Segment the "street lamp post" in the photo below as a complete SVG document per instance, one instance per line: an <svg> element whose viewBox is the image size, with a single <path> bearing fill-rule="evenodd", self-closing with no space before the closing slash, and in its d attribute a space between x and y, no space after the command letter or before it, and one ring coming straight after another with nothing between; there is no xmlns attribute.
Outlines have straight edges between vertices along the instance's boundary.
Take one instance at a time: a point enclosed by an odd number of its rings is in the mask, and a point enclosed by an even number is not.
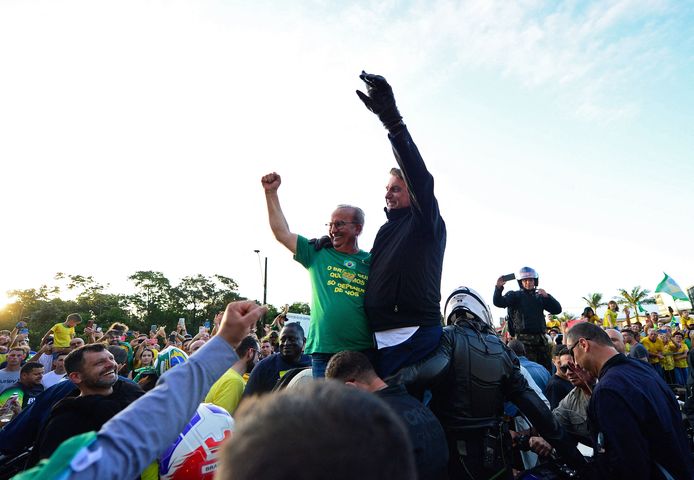
<svg viewBox="0 0 694 480"><path fill-rule="evenodd" d="M267 276L268 264L268 260L267 255L264 259L264 273L261 268L261 274L263 282L263 305L267 305ZM253 250L258 255L259 265L260 269L260 250Z"/></svg>

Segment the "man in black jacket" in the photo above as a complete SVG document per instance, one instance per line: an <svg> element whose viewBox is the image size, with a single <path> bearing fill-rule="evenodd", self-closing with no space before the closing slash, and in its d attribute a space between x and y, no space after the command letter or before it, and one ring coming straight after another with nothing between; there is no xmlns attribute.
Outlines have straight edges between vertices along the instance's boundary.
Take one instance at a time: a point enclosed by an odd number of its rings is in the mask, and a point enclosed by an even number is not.
<svg viewBox="0 0 694 480"><path fill-rule="evenodd" d="M448 454L446 440L443 430L438 420L428 408L409 394L401 384L388 385L377 375L367 357L360 352L348 351L336 353L329 361L325 376L329 379L334 379L357 388L374 394L388 404L403 421L408 431L412 446L419 480L447 478Z"/></svg>
<svg viewBox="0 0 694 480"><path fill-rule="evenodd" d="M144 391L136 384L119 380L117 375L118 365L105 345L101 344L89 344L72 351L66 358L64 364L70 380L79 389L57 403L39 433L32 452L33 463L44 458L48 458L63 441L77 434L100 429L102 425L142 395Z"/></svg>
<svg viewBox="0 0 694 480"><path fill-rule="evenodd" d="M529 267L523 267L516 277L521 290L508 292L502 296L505 280L503 276L497 280L493 298L493 303L497 308L508 308L508 330L510 335L523 342L529 359L544 366L547 370L551 372L551 364L550 347L546 339L546 325L544 317L545 310L552 314L559 314L562 310L561 304L543 289L538 288L539 276L535 270Z"/></svg>
<svg viewBox="0 0 694 480"><path fill-rule="evenodd" d="M440 289L443 257L446 243L446 226L440 214L438 204L434 194L434 182L398 111L391 87L383 77L362 72L360 76L367 86L367 94L357 91L359 97L370 111L377 114L387 131L399 168L392 168L385 196L387 221L378 231L372 250L371 268L364 299L365 308L379 351L377 370L380 376L384 377L423 358L437 347L441 336Z"/></svg>
<svg viewBox="0 0 694 480"><path fill-rule="evenodd" d="M526 415L545 440L551 444L568 463L577 468L583 468L585 463L572 441L560 427L544 403L529 386L520 370L520 364L514 353L504 345L494 332L491 313L482 298L474 290L460 286L450 295L446 306L448 326L444 330L440 346L433 355L420 363L401 370L392 381L402 381L410 390L419 391L425 388L432 388L431 409L439 419L446 433L449 451L449 477L459 479L496 478L501 479L513 479L512 468L511 440L507 424L503 421L504 401L511 401Z"/></svg>

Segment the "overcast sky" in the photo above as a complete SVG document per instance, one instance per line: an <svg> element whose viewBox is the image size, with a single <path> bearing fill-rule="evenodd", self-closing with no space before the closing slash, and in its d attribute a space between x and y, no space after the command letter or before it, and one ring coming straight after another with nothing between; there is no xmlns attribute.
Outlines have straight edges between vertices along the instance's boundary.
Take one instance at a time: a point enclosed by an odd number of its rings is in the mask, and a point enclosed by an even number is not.
<svg viewBox="0 0 694 480"><path fill-rule="evenodd" d="M313 1L6 1L0 2L0 144L2 245L0 291L50 283L55 272L91 275L121 293L130 288L126 277L138 270L159 270L175 282L185 275L219 273L236 279L244 296L262 299L262 281L256 249L269 258L268 301L276 305L311 299L308 276L269 232L260 176L275 170L283 176L280 196L291 230L309 237L321 236L336 203L360 205L368 215L359 246L368 251L384 217L384 186L394 161L384 129L355 96L361 70L384 75L393 86L400 110L436 182L436 194L449 231L441 296L462 283L478 290L490 304L495 278L529 264L540 272L540 284L574 314L583 308L581 297L596 290L608 297L637 285L653 290L666 271L684 288L694 284L694 88L694 6L693 2L646 0L578 2L481 0L477 1L345 2Z"/></svg>

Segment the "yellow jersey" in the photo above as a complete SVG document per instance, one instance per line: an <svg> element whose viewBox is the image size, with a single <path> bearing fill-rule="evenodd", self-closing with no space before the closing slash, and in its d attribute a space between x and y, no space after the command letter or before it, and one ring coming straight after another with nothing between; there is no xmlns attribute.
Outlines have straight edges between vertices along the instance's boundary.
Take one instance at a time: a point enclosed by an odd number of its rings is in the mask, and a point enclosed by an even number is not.
<svg viewBox="0 0 694 480"><path fill-rule="evenodd" d="M653 343L648 337L644 337L641 342L649 353L649 357L648 359L650 364L660 364L660 359L657 357L651 357L650 355L654 355L658 353L664 353L664 345L661 339L657 338Z"/></svg>
<svg viewBox="0 0 694 480"><path fill-rule="evenodd" d="M54 339L54 347L59 348L70 348L70 340L74 337L75 333L74 327L68 327L63 323L59 323L54 325L51 329L53 333Z"/></svg>
<svg viewBox="0 0 694 480"><path fill-rule="evenodd" d="M610 328L615 328L617 325L617 320L618 312L613 311L609 309L605 313L603 321L603 327Z"/></svg>

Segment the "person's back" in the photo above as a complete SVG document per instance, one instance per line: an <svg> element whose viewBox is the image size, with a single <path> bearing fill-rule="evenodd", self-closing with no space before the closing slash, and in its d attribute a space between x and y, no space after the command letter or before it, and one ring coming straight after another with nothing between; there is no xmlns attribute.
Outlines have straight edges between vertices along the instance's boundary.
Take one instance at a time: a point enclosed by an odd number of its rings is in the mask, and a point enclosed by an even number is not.
<svg viewBox="0 0 694 480"><path fill-rule="evenodd" d="M630 455L645 459L651 458L651 478L658 478L657 469L653 462L657 462L667 469L676 479L692 478L694 471L691 460L691 453L687 445L678 404L672 391L658 374L643 362L630 360L619 354L603 367L598 384L593 393L589 407L589 418L607 418L611 416L609 409L611 405L629 405L635 421L630 425L619 425L620 429L634 430L634 434L629 436L632 440L629 445L611 445L610 449L624 452L624 458ZM609 440L610 432L604 431L605 437ZM593 430L593 436L599 433ZM612 399L620 399L619 403ZM595 442L600 441L594 437ZM614 457L620 456L614 453Z"/></svg>
<svg viewBox="0 0 694 480"><path fill-rule="evenodd" d="M432 391L431 408L439 419L446 433L449 447L449 475L455 478L512 478L509 426L503 417L504 401L511 401L523 412L546 440L572 464L582 465L583 460L579 453L568 441L545 404L529 386L522 373L516 356L493 332L491 312L477 292L461 286L449 296L446 309L451 311L438 349L426 360L400 371L397 378L414 391L429 387Z"/></svg>
<svg viewBox="0 0 694 480"><path fill-rule="evenodd" d="M508 343L508 347L515 353L519 360L521 365L526 368L541 391L545 391L551 375L549 371L542 365L527 358L524 344L519 340L514 339Z"/></svg>
<svg viewBox="0 0 694 480"><path fill-rule="evenodd" d="M236 417L236 429L230 441L224 446L216 478L223 480L289 479L320 480L328 478L332 480L383 480L387 479L412 480L417 478L411 451L411 444L402 422L383 401L368 393L333 382L320 381L298 390L285 390L279 393L253 399L242 404Z"/></svg>
<svg viewBox="0 0 694 480"><path fill-rule="evenodd" d="M328 364L326 372L326 378L337 380L361 390L373 393L391 407L394 412L402 419L408 431L413 450L418 476L422 479L437 479L446 478L448 455L446 438L443 430L439 422L432 412L418 400L408 394L404 386L400 384L388 385L378 376L366 356L359 352L343 351L333 356Z"/></svg>

